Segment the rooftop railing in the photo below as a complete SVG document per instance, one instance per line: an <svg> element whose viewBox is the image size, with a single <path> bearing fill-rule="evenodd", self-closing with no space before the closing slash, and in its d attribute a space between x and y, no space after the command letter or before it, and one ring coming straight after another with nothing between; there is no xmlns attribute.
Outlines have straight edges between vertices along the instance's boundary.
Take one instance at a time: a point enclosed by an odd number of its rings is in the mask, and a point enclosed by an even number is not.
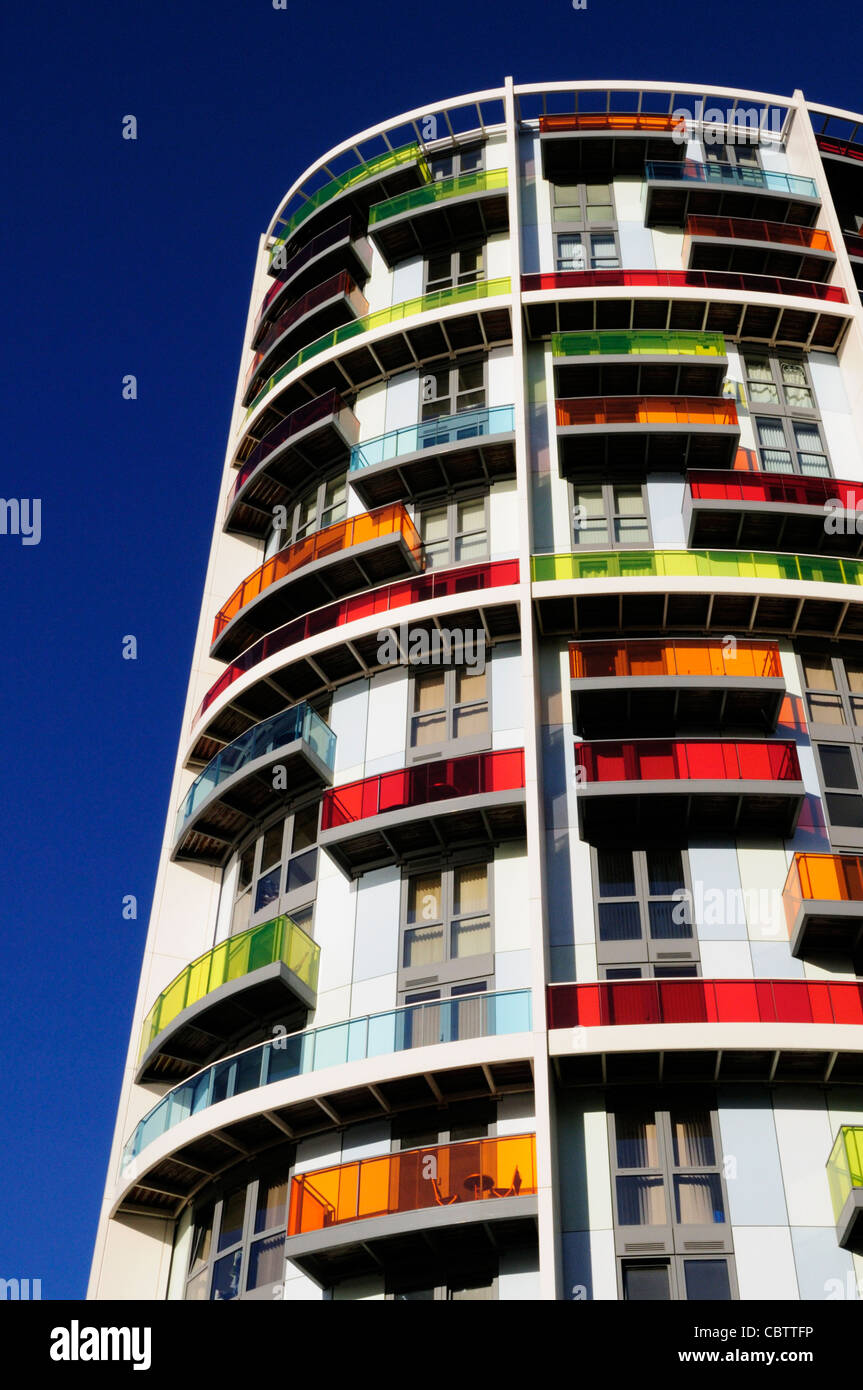
<svg viewBox="0 0 863 1390"><path fill-rule="evenodd" d="M545 134L599 130L614 132L672 133L685 130L685 123L670 115L638 113L571 113L547 115L539 117L539 132Z"/></svg>
<svg viewBox="0 0 863 1390"><path fill-rule="evenodd" d="M429 181L432 175L425 162L422 149L418 143L410 143L393 150L387 151L371 159L360 163L332 179L315 191L289 219L275 242L273 250L286 243L302 223L314 212L337 195L364 182L368 179L409 164L416 162L421 179Z"/></svg>

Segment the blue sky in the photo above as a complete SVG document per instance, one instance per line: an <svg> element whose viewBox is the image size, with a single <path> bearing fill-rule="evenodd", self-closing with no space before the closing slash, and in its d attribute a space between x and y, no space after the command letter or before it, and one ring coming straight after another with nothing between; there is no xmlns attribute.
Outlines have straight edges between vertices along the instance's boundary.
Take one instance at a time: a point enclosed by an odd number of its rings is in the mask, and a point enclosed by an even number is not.
<svg viewBox="0 0 863 1390"><path fill-rule="evenodd" d="M0 1276L40 1278L45 1299L84 1296L165 814L258 237L294 176L329 145L415 105L498 84L510 72L517 81L635 78L747 86L859 109L859 40L849 8L793 3L681 5L592 0L579 12L566 0L535 3L297 4L275 11L270 0L141 0L73 6L49 1L4 14L3 121L4 497L42 498L41 544L1 535L0 828L5 977L2 997ZM128 372L138 377L138 400L122 401L121 379ZM137 894L139 920L123 921L121 899ZM138 141L121 140L122 117L138 117ZM120 657L125 634L138 638L138 661Z"/></svg>

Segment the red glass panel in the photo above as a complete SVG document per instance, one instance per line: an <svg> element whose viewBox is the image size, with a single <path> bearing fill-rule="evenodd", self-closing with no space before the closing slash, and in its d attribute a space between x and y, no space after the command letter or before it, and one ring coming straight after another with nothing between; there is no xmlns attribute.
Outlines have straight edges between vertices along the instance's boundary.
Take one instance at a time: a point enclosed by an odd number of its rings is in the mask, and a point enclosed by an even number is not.
<svg viewBox="0 0 863 1390"><path fill-rule="evenodd" d="M759 294L771 293L818 298L827 302L846 303L847 297L842 287L784 277L724 271L672 270L617 270L546 272L522 275L522 291L526 293L543 290L585 289L605 287L660 287L734 290Z"/></svg>
<svg viewBox="0 0 863 1390"><path fill-rule="evenodd" d="M504 790L514 790L524 786L524 754L522 749L489 752L422 764L413 768L402 769L329 790L323 795L322 828L327 829L407 807Z"/></svg>
<svg viewBox="0 0 863 1390"><path fill-rule="evenodd" d="M548 986L549 1027L553 1028L648 1023L822 1023L860 1026L863 1021L863 986L858 982L840 982L793 980L690 979L661 981L650 980Z"/></svg>
<svg viewBox="0 0 863 1390"><path fill-rule="evenodd" d="M576 764L584 768L586 781L607 782L626 780L661 780L682 778L696 780L800 780L796 745L782 741L684 740L642 740L623 743L611 742L577 743L575 747Z"/></svg>

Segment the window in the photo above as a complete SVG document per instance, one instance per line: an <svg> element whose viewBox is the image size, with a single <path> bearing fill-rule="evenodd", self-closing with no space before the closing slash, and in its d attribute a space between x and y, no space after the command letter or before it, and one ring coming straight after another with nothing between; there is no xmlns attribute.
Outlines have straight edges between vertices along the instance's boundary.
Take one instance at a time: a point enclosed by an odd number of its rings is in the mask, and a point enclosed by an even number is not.
<svg viewBox="0 0 863 1390"><path fill-rule="evenodd" d="M753 418L762 469L772 472L794 472L811 476L829 476L831 471L828 456L821 434L815 397L804 358L789 354L745 353L744 358L746 387Z"/></svg>
<svg viewBox="0 0 863 1390"><path fill-rule="evenodd" d="M621 1292L624 1301L731 1301L734 1297L731 1287L730 1262L727 1258L697 1257L679 1257L663 1260L621 1260Z"/></svg>
<svg viewBox="0 0 863 1390"><path fill-rule="evenodd" d="M400 977L403 987L434 985L443 982L472 981L469 992L483 988L493 970L493 936L489 863L474 862L446 868L433 868L407 875L403 881ZM404 1001L420 1003L437 997L434 991L420 995L409 995Z"/></svg>
<svg viewBox="0 0 863 1390"><path fill-rule="evenodd" d="M697 963L681 963L665 965L646 963L641 965L613 966L600 966L600 977L606 981L644 979L650 978L659 979L682 978L684 977L698 978L700 968Z"/></svg>
<svg viewBox="0 0 863 1390"><path fill-rule="evenodd" d="M284 1278L284 1248L289 1184L287 1158L283 1166L260 1178L225 1189L214 1203L211 1198L195 1215L185 1293L187 1301L229 1301L264 1290L259 1296L271 1296L271 1286Z"/></svg>
<svg viewBox="0 0 863 1390"><path fill-rule="evenodd" d="M486 403L485 372L485 360L462 363L456 366L444 368L421 377L421 417L424 421L484 407Z"/></svg>
<svg viewBox="0 0 863 1390"><path fill-rule="evenodd" d="M572 233L558 234L556 268L560 272L619 268L620 260L616 235L612 232L590 234Z"/></svg>
<svg viewBox="0 0 863 1390"><path fill-rule="evenodd" d="M729 164L743 170L751 169L760 170L759 144L746 141L730 143L718 143L705 139L703 143L704 161L708 164Z"/></svg>
<svg viewBox="0 0 863 1390"><path fill-rule="evenodd" d="M427 260L425 267L425 294L459 286L473 284L483 278L484 249L481 245L431 255Z"/></svg>
<svg viewBox="0 0 863 1390"><path fill-rule="evenodd" d="M650 547L651 541L645 487L639 483L610 483L572 484L574 545L580 549L591 548L619 548Z"/></svg>
<svg viewBox="0 0 863 1390"><path fill-rule="evenodd" d="M480 1300L496 1301L498 1297L497 1274L489 1272L471 1276L463 1274L455 1275L450 1283L429 1286L413 1287L408 1283L395 1283L388 1288L386 1298L398 1301L424 1301L443 1300L447 1301Z"/></svg>
<svg viewBox="0 0 863 1390"><path fill-rule="evenodd" d="M607 973L606 978L639 978L649 962L653 963L654 977L658 978L660 969L674 975L685 973L679 968L698 961L698 950L692 924L692 900L684 851L678 848L620 849L593 848L592 853L598 964L638 970L638 975L624 976Z"/></svg>
<svg viewBox="0 0 863 1390"><path fill-rule="evenodd" d="M456 565L473 563L488 558L488 494L477 497L449 501L421 508L418 517L418 528L425 547L426 569L451 567Z"/></svg>
<svg viewBox="0 0 863 1390"><path fill-rule="evenodd" d="M832 849L863 849L863 749L860 745L817 743L815 747L819 769L825 811Z"/></svg>
<svg viewBox="0 0 863 1390"><path fill-rule="evenodd" d="M626 1096L609 1117L616 1250L620 1259L620 1283L623 1299L731 1298L730 1256L732 1245L716 1113L704 1104L703 1095L681 1096L668 1106ZM685 1269L687 1259L703 1257L715 1260L715 1269Z"/></svg>
<svg viewBox="0 0 863 1390"><path fill-rule="evenodd" d="M237 856L238 860L231 931L232 935L284 913L309 930L313 913L318 863L317 839L319 812L319 802L298 809L272 825ZM225 872L225 882L229 882L235 860L231 862Z"/></svg>
<svg viewBox="0 0 863 1390"><path fill-rule="evenodd" d="M479 671L468 667L436 668L415 675L412 684L409 747L414 755L423 757L454 756L489 746L490 730L487 671ZM457 742L459 747L448 747Z"/></svg>
<svg viewBox="0 0 863 1390"><path fill-rule="evenodd" d="M427 162L434 182L482 169L484 164L484 149L482 145L472 145L455 149L445 154L427 156Z"/></svg>
<svg viewBox="0 0 863 1390"><path fill-rule="evenodd" d="M808 652L804 650L800 655L804 689L810 726L831 726L812 731L828 737L840 736L852 741L863 741L863 659L857 656L846 656L829 652ZM846 731L841 735L837 734L838 727Z"/></svg>
<svg viewBox="0 0 863 1390"><path fill-rule="evenodd" d="M580 226L615 225L616 217L611 184L582 183L570 185L553 184L554 223L565 223Z"/></svg>
<svg viewBox="0 0 863 1390"><path fill-rule="evenodd" d="M274 509L274 523L267 537L264 554L266 559L285 547L345 518L347 514L347 488L346 477L342 476L321 483L307 491L296 504L287 509L287 518L283 516L285 509L279 506Z"/></svg>

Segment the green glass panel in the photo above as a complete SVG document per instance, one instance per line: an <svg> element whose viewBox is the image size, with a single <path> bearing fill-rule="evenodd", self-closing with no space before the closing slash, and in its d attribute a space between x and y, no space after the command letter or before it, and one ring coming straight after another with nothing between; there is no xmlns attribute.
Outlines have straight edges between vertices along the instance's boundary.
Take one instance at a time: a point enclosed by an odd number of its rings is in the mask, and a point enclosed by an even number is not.
<svg viewBox="0 0 863 1390"><path fill-rule="evenodd" d="M739 551L627 551L583 553L532 556L532 576L535 581L597 578L617 575L630 578L656 574L670 577L692 575L704 577L770 579L858 585L863 584L863 561L824 557Z"/></svg>
<svg viewBox="0 0 863 1390"><path fill-rule="evenodd" d="M424 182L430 181L431 173L423 157L421 147L416 143L410 143L395 150L384 152L380 155L353 167L322 186L293 214L275 243L273 251L286 242L300 225L316 210L338 194L376 175L417 160L419 173Z"/></svg>
<svg viewBox="0 0 863 1390"><path fill-rule="evenodd" d="M551 335L552 351L554 357L574 357L594 355L691 355L723 357L726 351L724 337L718 333L701 333L693 331L651 330L620 330L611 331L566 333Z"/></svg>
<svg viewBox="0 0 863 1390"><path fill-rule="evenodd" d="M507 187L507 171L503 169L486 171L476 171L425 184L422 188L409 191L370 207L368 220L370 228L392 217L427 206L433 205L449 198L467 195L471 193Z"/></svg>

